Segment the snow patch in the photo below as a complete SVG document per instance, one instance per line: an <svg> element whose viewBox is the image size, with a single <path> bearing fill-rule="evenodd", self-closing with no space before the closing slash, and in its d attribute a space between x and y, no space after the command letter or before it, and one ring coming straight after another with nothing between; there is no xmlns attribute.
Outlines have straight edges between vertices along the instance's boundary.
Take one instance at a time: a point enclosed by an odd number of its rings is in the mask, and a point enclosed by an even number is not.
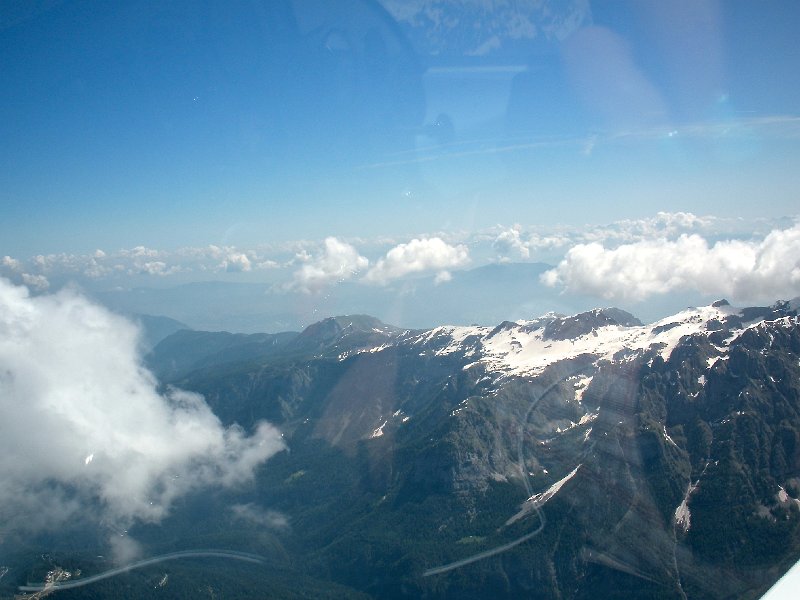
<svg viewBox="0 0 800 600"><path fill-rule="evenodd" d="M586 390L591 382L593 378L592 376L585 376L578 379L578 380L574 385L575 392L574 395L575 400L580 403Z"/></svg>
<svg viewBox="0 0 800 600"><path fill-rule="evenodd" d="M376 428L370 436L370 439L372 439L380 437L384 435L384 431L383 430L386 425L388 422L388 420L386 420L377 428Z"/></svg>
<svg viewBox="0 0 800 600"><path fill-rule="evenodd" d="M565 483L571 479L577 472L582 465L580 464L563 478L553 484L546 490L540 493L533 495L524 502L519 512L508 519L505 524L507 526L520 519L533 510L539 509L547 503L551 498L555 496Z"/></svg>
<svg viewBox="0 0 800 600"><path fill-rule="evenodd" d="M674 515L674 526L681 529L685 534L689 531L691 523L691 513L688 504L691 496L697 488L702 477L705 473L710 463L706 463L705 467L698 478L693 484L690 482L681 504L676 509Z"/></svg>
<svg viewBox="0 0 800 600"><path fill-rule="evenodd" d="M491 332L491 328L478 326L439 326L424 333L412 339L413 343L420 344L427 344L438 339L444 339L445 345L434 352L438 356L447 355L464 349L464 343L468 337L474 337L477 339L484 337Z"/></svg>
<svg viewBox="0 0 800 600"><path fill-rule="evenodd" d="M674 515L674 525L680 528L685 534L689 531L691 523L691 513L688 504L689 499L696 486L696 482L694 485L690 484L680 505L676 509Z"/></svg>
<svg viewBox="0 0 800 600"><path fill-rule="evenodd" d="M652 347L656 348L662 359L668 360L673 350L684 336L707 333L706 324L709 320L724 318L733 311L724 307L709 306L688 309L676 315L649 325L633 326L607 325L575 338L563 340L545 339L546 320L539 319L495 332L492 336L484 334L479 343L483 354L482 362L491 369L510 375L532 376L540 374L550 365L563 360L585 355L595 356L597 362L604 360L619 362L631 360ZM487 328L451 328L446 331L452 340L481 335ZM729 341L738 336L738 331ZM449 345L445 350L452 351Z"/></svg>
<svg viewBox="0 0 800 600"><path fill-rule="evenodd" d="M666 426L663 426L663 433L665 440L675 447L678 448L678 446L674 441L669 435L666 430Z"/></svg>
<svg viewBox="0 0 800 600"><path fill-rule="evenodd" d="M790 497L782 486L779 486L779 490L776 496L777 499L780 504L785 507L788 505L794 504L798 508L800 508L800 500Z"/></svg>

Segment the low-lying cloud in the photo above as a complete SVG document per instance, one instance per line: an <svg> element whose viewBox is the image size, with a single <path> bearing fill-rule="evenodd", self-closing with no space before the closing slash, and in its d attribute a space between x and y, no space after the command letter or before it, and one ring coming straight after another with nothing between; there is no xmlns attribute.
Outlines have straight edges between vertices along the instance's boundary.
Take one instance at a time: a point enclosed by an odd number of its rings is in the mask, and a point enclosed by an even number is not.
<svg viewBox="0 0 800 600"><path fill-rule="evenodd" d="M289 522L285 515L279 512L262 508L252 503L245 504L234 504L230 508L233 517L248 524L271 529L285 529L289 527Z"/></svg>
<svg viewBox="0 0 800 600"><path fill-rule="evenodd" d="M542 281L551 286L563 286L566 291L594 295L609 299L642 300L650 296L680 290L692 290L708 295L722 295L745 301L770 301L781 298L790 298L800 294L800 223L790 228L774 230L759 241L724 240L711 244L698 234L684 234L674 240L662 238L621 245L615 248L607 248L599 243L579 244L571 248L558 266L542 274Z"/></svg>
<svg viewBox="0 0 800 600"><path fill-rule="evenodd" d="M167 514L175 498L204 486L232 486L252 478L255 468L284 447L279 432L263 421L249 434L237 426L225 428L199 395L177 389L161 395L154 377L142 367L137 353L138 331L134 325L69 290L32 298L27 289L0 279L0 462L0 534L13 528L32 530L56 526L79 514L91 514L94 518L124 527L136 520L156 522Z"/></svg>
<svg viewBox="0 0 800 600"><path fill-rule="evenodd" d="M400 244L389 250L367 273L363 280L373 283L384 284L390 281L412 273L429 272L443 272L449 269L463 267L469 262L469 252L465 245L450 245L438 237L422 239L414 239L407 243Z"/></svg>

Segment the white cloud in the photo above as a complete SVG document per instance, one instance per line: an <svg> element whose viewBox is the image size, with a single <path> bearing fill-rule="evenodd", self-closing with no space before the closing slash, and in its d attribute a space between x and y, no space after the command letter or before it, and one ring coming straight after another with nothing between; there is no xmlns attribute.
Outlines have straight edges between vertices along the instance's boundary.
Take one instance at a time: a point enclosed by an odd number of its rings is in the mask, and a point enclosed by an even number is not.
<svg viewBox="0 0 800 600"><path fill-rule="evenodd" d="M507 258L515 257L513 258L527 259L531 256L528 243L522 240L520 236L520 226L515 226L499 233L492 244L493 249L502 257Z"/></svg>
<svg viewBox="0 0 800 600"><path fill-rule="evenodd" d="M305 252L296 258L306 263L295 272L292 286L303 291L314 291L328 284L349 279L368 267L369 263L368 259L360 255L354 247L333 237L329 237L324 240L324 246L321 254L315 257Z"/></svg>
<svg viewBox="0 0 800 600"><path fill-rule="evenodd" d="M73 254L59 253L61 254L37 255L30 260L33 267L44 272L71 271L79 270L82 257Z"/></svg>
<svg viewBox="0 0 800 600"><path fill-rule="evenodd" d="M624 219L611 224L585 228L581 236L583 242L631 242L656 238L656 237L675 238L685 233L710 233L713 226L718 225L726 225L725 221L715 217L707 216L700 217L689 212L657 212L656 216L637 219Z"/></svg>
<svg viewBox="0 0 800 600"><path fill-rule="evenodd" d="M276 511L263 509L252 503L246 504L234 504L230 508L234 518L256 525L272 529L286 529L289 525L288 520L285 515Z"/></svg>
<svg viewBox="0 0 800 600"><path fill-rule="evenodd" d="M686 228L692 228L707 225L712 219L709 217L699 217L689 212L680 212L671 213L662 211L657 213L655 218L651 221L657 226L667 228L675 227Z"/></svg>
<svg viewBox="0 0 800 600"><path fill-rule="evenodd" d="M5 255L0 262L2 266L12 271L18 271L21 269L21 265L20 261L9 256Z"/></svg>
<svg viewBox="0 0 800 600"><path fill-rule="evenodd" d="M689 212L658 212L655 216L636 219L625 219L606 224L586 224L579 227L566 228L524 227L517 225L509 228L496 226L482 234L472 237L473 241L489 243L501 262L516 260L529 260L537 256L546 260L554 260L553 251L579 244L600 243L607 247L659 238L676 239L681 235L694 233L709 237L737 237L754 235L757 231L768 232L775 224L765 228L763 223L745 223L735 219L710 216L698 216Z"/></svg>
<svg viewBox="0 0 800 600"><path fill-rule="evenodd" d="M164 276L172 273L176 271L176 267L169 268L164 261L150 261L140 262L138 261L134 263L134 268L133 272L144 274Z"/></svg>
<svg viewBox="0 0 800 600"><path fill-rule="evenodd" d="M89 259L84 269L83 274L88 277L93 279L97 279L110 274L114 270L100 263L100 261L105 257L96 255Z"/></svg>
<svg viewBox="0 0 800 600"><path fill-rule="evenodd" d="M452 274L448 271L445 270L438 272L434 279L434 284L437 285L448 282L452 280Z"/></svg>
<svg viewBox="0 0 800 600"><path fill-rule="evenodd" d="M164 277L196 271L241 273L278 268L285 265L274 254L270 256L263 250L253 248L241 249L231 246L217 246L213 244L201 247L184 247L170 251L141 246L109 252L98 249L88 254L59 254L37 255L25 261L18 260L8 256L0 259L0 272L16 282L21 281L21 273L26 271L31 274L47 276L51 279L70 279L83 277L95 280L110 277L146 275ZM295 242L294 247L306 242ZM266 252L273 251L268 247ZM280 249L284 254L286 249Z"/></svg>
<svg viewBox="0 0 800 600"><path fill-rule="evenodd" d="M80 515L127 527L133 520L156 521L165 515L176 498L198 487L235 484L251 479L255 468L284 447L279 433L267 423L259 423L251 436L237 426L225 428L199 395L179 390L159 394L154 376L142 368L137 351L138 331L132 323L103 309L71 290L32 298L27 290L0 278L0 413L2 417L0 444L0 536L11 527L30 529L55 526Z"/></svg>
<svg viewBox="0 0 800 600"><path fill-rule="evenodd" d="M357 277L356 272L367 273L366 282L383 283L410 273L428 271L432 273L456 268L445 258L433 259L445 247L433 248L436 243L463 250L463 255L474 260L522 261L535 259L552 262L559 260L568 248L577 244L600 243L606 248L659 238L675 240L682 234L698 234L710 242L722 239L745 239L756 235L764 237L771 229L786 226L784 222L699 216L686 212L661 212L651 217L619 221L608 224L550 228L539 226L492 227L478 232L471 231L429 232L408 243L402 244L391 238L330 239L324 243L301 240L276 244L239 247L213 244L169 250L140 246L112 251L99 249L85 254L54 253L26 258L0 257L0 273L16 283L22 283L22 273L46 277L54 288L71 279L94 288L96 281L108 278L119 284L124 278L171 278L183 282L191 279L191 273L216 274L250 280L267 279L279 289L317 289L334 281ZM384 257L378 264L370 264L363 255ZM424 256L415 263L414 251ZM459 266L458 252L451 253Z"/></svg>
<svg viewBox="0 0 800 600"><path fill-rule="evenodd" d="M769 301L800 295L800 224L788 229L774 230L761 240L753 241L725 240L712 244L697 234L679 236L675 241L662 238L635 242L610 249L598 243L579 244L571 248L558 266L542 275L542 281L550 286L561 285L568 291L600 296L608 299L617 298L640 300L656 294L661 294L676 290L694 290L703 294L728 296L744 301Z"/></svg>
<svg viewBox="0 0 800 600"><path fill-rule="evenodd" d="M266 259L257 263L256 263L255 267L260 270L273 269L279 268L280 264L276 261L270 259Z"/></svg>
<svg viewBox="0 0 800 600"><path fill-rule="evenodd" d="M238 252L230 252L220 264L220 268L228 272L247 272L251 270L252 266L250 261L246 254Z"/></svg>
<svg viewBox="0 0 800 600"><path fill-rule="evenodd" d="M143 554L143 550L140 544L127 535L121 535L116 533L109 536L109 545L114 563L118 565L128 565L140 559Z"/></svg>
<svg viewBox="0 0 800 600"><path fill-rule="evenodd" d="M528 247L538 250L545 249L551 249L566 246L570 244L570 239L562 233L555 233L547 235L543 235L534 233L530 235L526 243Z"/></svg>
<svg viewBox="0 0 800 600"><path fill-rule="evenodd" d="M287 254L292 255L297 248L287 248L288 243L283 245L266 245L243 247L210 245L199 247L182 247L167 255L168 260L186 270L237 272L251 272L257 270L273 269L278 267L285 266ZM294 241L295 245L303 243Z"/></svg>
<svg viewBox="0 0 800 600"><path fill-rule="evenodd" d="M48 280L45 276L26 273L21 274L23 283L31 289L37 291L43 291L49 288L50 284Z"/></svg>
<svg viewBox="0 0 800 600"><path fill-rule="evenodd" d="M382 284L408 274L429 271L443 271L464 266L469 262L469 255L467 247L463 245L454 246L447 243L438 237L423 239L414 239L405 244L400 244L389 250L384 258L380 259L365 277L365 281Z"/></svg>
<svg viewBox="0 0 800 600"><path fill-rule="evenodd" d="M307 250L303 248L295 252L294 258L290 262L289 264L301 263L305 263L310 262L313 258L312 254Z"/></svg>
<svg viewBox="0 0 800 600"><path fill-rule="evenodd" d="M280 262L264 256L262 252L254 248L241 249L231 246L219 246L211 244L203 247L183 247L165 257L181 271L197 270L202 272L211 271L221 271L235 273L250 272L254 270L274 269L280 266Z"/></svg>
<svg viewBox="0 0 800 600"><path fill-rule="evenodd" d="M144 246L137 246L129 250L123 250L119 253L124 256L138 257L153 258L159 257L162 253L155 249L148 248Z"/></svg>

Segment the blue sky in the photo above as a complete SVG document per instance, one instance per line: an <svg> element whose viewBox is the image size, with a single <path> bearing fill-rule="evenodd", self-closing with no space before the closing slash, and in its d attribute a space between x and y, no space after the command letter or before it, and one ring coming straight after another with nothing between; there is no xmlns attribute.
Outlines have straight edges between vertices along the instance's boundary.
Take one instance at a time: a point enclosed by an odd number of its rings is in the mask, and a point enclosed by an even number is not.
<svg viewBox="0 0 800 600"><path fill-rule="evenodd" d="M143 247L173 254L183 248L231 247L257 261L255 248L283 243L285 256L260 257L287 266L286 281L297 271L296 250L307 241L323 255L327 236L348 241L373 264L397 245L434 237L473 248L472 260L454 265L457 269L499 259L487 238L518 223L523 236L653 218L660 212L781 222L789 228L800 204L800 46L796 43L800 9L794 2L591 2L580 0L554 3L421 0L352 1L339 3L295 3L107 2L6 3L0 14L0 196L0 255L25 264L16 269L54 278L26 261L37 255L113 255ZM571 246L542 249L503 259L560 262ZM183 278L222 277L221 272L190 272L184 264ZM475 249L474 239L488 240L484 253Z"/></svg>

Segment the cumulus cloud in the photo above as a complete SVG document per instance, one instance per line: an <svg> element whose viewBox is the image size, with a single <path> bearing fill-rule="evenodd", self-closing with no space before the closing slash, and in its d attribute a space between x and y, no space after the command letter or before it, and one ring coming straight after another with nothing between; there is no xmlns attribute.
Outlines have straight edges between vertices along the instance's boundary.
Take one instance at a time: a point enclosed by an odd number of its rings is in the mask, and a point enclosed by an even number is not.
<svg viewBox="0 0 800 600"><path fill-rule="evenodd" d="M305 252L296 258L305 263L294 273L292 287L305 291L314 291L331 283L350 279L369 266L368 259L360 255L353 246L334 237L329 237L324 240L322 252L316 256Z"/></svg>
<svg viewBox="0 0 800 600"><path fill-rule="evenodd" d="M408 274L429 271L443 271L464 266L469 262L469 255L467 247L463 245L453 246L438 237L423 239L414 239L407 243L400 244L389 250L384 258L380 259L367 273L363 280L374 283L383 284Z"/></svg>
<svg viewBox="0 0 800 600"><path fill-rule="evenodd" d="M173 273L179 270L175 267L168 267L164 261L144 261L135 263L133 272L143 274L165 276Z"/></svg>
<svg viewBox="0 0 800 600"><path fill-rule="evenodd" d="M102 264L101 262L105 257L105 255L99 256L95 252L95 255L89 259L84 269L83 274L92 279L98 279L107 275L114 270Z"/></svg>
<svg viewBox="0 0 800 600"><path fill-rule="evenodd" d="M753 241L725 240L711 244L698 234L684 234L673 240L662 238L621 245L615 248L607 248L599 243L579 244L571 248L558 266L542 275L542 281L551 286L561 285L568 291L599 296L609 299L617 298L638 300L676 290L692 290L709 295L725 295L744 301L768 301L800 295L800 223L788 229L774 230L762 239Z"/></svg>
<svg viewBox="0 0 800 600"><path fill-rule="evenodd" d="M528 248L532 248L537 250L559 248L570 244L570 238L563 233L541 234L534 233L529 236L527 243Z"/></svg>
<svg viewBox="0 0 800 600"><path fill-rule="evenodd" d="M426 234L404 244L393 238L328 239L323 242L303 240L253 246L207 245L166 250L143 246L113 250L95 250L86 254L57 253L23 258L11 256L0 257L0 274L18 284L23 283L23 275L46 278L54 289L67 281L76 281L91 288L104 278L130 288L137 285L123 280L164 279L185 282L195 273L213 273L221 277L256 280L263 274L277 290L317 290L333 282L365 276L360 281L382 284L408 274L428 272L433 275L461 267L471 260L527 261L535 259L553 263L562 258L567 249L578 244L600 243L606 249L661 238L675 241L682 234L697 234L711 243L723 239L745 239L755 236L765 237L773 228L786 227L785 222L700 216L687 212L660 212L654 216L579 227L497 226L476 232L456 231ZM28 279L32 290L44 290L45 279ZM381 258L370 263L365 256Z"/></svg>
<svg viewBox="0 0 800 600"><path fill-rule="evenodd" d="M529 228L518 225L508 228L497 227L492 229L490 235L482 240L490 242L493 250L501 262L531 259L534 255L576 245L597 242L607 247L659 238L676 239L681 235L693 233L707 237L735 237L755 234L754 223L744 223L734 219L727 219L711 216L698 216L692 212L658 212L654 216L635 219L625 219L606 224L587 224L577 228ZM768 227L761 232L767 232L773 227Z"/></svg>
<svg viewBox="0 0 800 600"><path fill-rule="evenodd" d="M109 277L142 276L167 277L178 274L187 274L193 272L208 272L247 273L259 270L270 270L285 266L285 256L289 249L282 247L250 248L242 249L231 246L219 246L211 244L203 247L183 247L176 250L163 250L141 246L109 252L99 249L87 254L75 254L63 253L34 256L24 261L8 256L0 258L0 275L7 277L16 283L20 283L25 272L32 276L48 277L50 281L77 280L84 278L97 280Z"/></svg>
<svg viewBox="0 0 800 600"><path fill-rule="evenodd" d="M220 267L227 272L246 272L251 270L252 266L250 261L246 254L242 253L232 252L221 262Z"/></svg>
<svg viewBox="0 0 800 600"><path fill-rule="evenodd" d="M37 291L43 291L49 288L50 284L47 278L42 275L23 273L21 276L23 283L32 290Z"/></svg>
<svg viewBox="0 0 800 600"><path fill-rule="evenodd" d="M154 258L158 257L162 254L159 250L145 247L146 246L137 246L129 250L124 250L120 251L120 255L142 258Z"/></svg>
<svg viewBox="0 0 800 600"><path fill-rule="evenodd" d="M205 247L196 248L192 247L181 248L169 258L179 263L186 264L197 261L199 270L212 270L230 272L249 272L253 269L252 253L241 251L231 246L219 246L211 244Z"/></svg>
<svg viewBox="0 0 800 600"><path fill-rule="evenodd" d="M138 274L160 276L167 276L181 271L182 267L177 264L171 264L171 260L168 252L142 246L137 246L131 249L124 249L119 251L114 258L120 261L120 267L129 274ZM84 274L88 276L102 276L114 270L112 269L106 270L100 262L107 258L105 253L101 251L90 256L69 255L69 263L85 264ZM52 257L46 257L52 262Z"/></svg>
<svg viewBox="0 0 800 600"><path fill-rule="evenodd" d="M13 271L19 271L21 268L21 263L20 261L9 256L5 255L0 262L0 264L7 269Z"/></svg>
<svg viewBox="0 0 800 600"><path fill-rule="evenodd" d="M712 233L712 228L731 226L725 220L710 216L698 216L688 212L662 212L657 213L654 217L648 217L637 219L624 219L610 224L585 228L579 235L582 242L632 242L660 237L669 238L675 238L683 234L697 233L702 234Z"/></svg>
<svg viewBox="0 0 800 600"><path fill-rule="evenodd" d="M155 522L167 514L175 498L203 486L231 486L252 478L255 468L284 447L279 432L266 423L260 423L250 435L237 426L224 427L199 395L175 389L162 395L153 376L141 366L137 353L138 331L134 325L69 290L33 298L24 288L0 278L0 412L3 416L0 454L0 536L11 528L35 529L56 526L77 515L85 515L124 527L136 520Z"/></svg>
<svg viewBox="0 0 800 600"><path fill-rule="evenodd" d="M502 258L507 259L515 258L526 259L530 258L530 251L528 243L520 238L520 226L515 226L506 230L500 232L493 242L492 247Z"/></svg>
<svg viewBox="0 0 800 600"><path fill-rule="evenodd" d="M279 268L281 265L277 261L270 259L265 259L260 261L255 264L255 268L260 270L275 269Z"/></svg>

